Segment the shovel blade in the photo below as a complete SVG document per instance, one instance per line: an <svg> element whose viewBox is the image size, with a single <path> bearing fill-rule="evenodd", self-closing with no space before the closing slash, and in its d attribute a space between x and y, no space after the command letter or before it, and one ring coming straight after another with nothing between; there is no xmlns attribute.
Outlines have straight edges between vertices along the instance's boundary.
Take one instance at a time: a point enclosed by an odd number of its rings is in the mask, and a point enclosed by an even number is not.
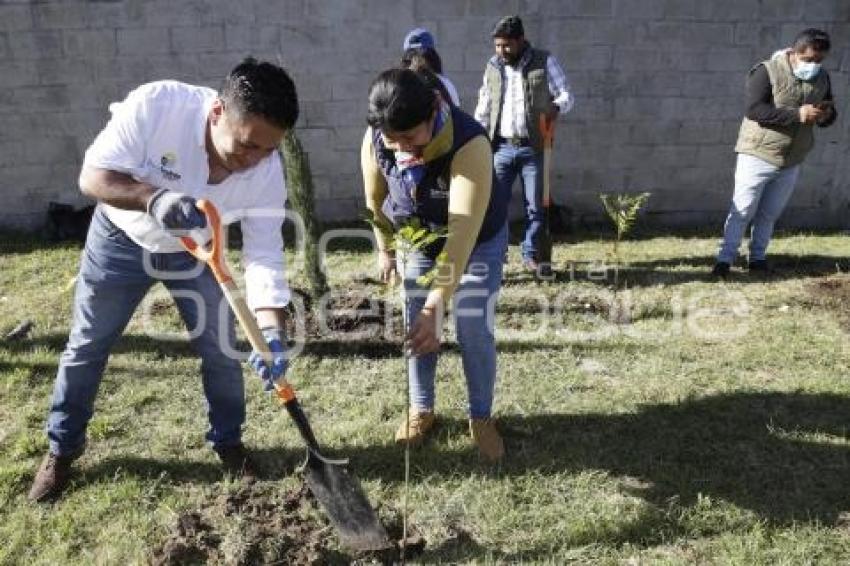
<svg viewBox="0 0 850 566"><path fill-rule="evenodd" d="M386 531L377 518L357 479L350 474L345 466L326 461L311 450L303 471L307 485L326 513L337 532L343 545L357 551L373 551L386 549L392 545Z"/></svg>

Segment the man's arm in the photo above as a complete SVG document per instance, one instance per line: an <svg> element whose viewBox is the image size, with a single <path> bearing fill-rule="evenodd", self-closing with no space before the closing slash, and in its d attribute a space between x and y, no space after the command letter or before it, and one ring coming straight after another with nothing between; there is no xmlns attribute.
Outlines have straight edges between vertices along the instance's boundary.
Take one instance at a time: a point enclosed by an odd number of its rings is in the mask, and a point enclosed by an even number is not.
<svg viewBox="0 0 850 566"><path fill-rule="evenodd" d="M827 91L822 102L817 106L825 111L825 117L816 122L819 127L828 127L832 125L837 118L837 111L834 104L833 95L831 87L831 80L827 74Z"/></svg>
<svg viewBox="0 0 850 566"><path fill-rule="evenodd" d="M125 173L89 166L84 166L79 177L79 186L83 194L120 209L146 211L149 200L157 190L155 186L137 180Z"/></svg>
<svg viewBox="0 0 850 566"><path fill-rule="evenodd" d="M571 110L574 105L575 101L574 97L571 92L571 88L565 72L557 60L550 54L547 59L547 72L548 84L553 103L558 109L558 114L565 114Z"/></svg>
<svg viewBox="0 0 850 566"><path fill-rule="evenodd" d="M474 113L474 117L485 129L489 129L490 110L491 102L489 89L486 76L486 69L485 72L481 89L480 87L478 101Z"/></svg>
<svg viewBox="0 0 850 566"><path fill-rule="evenodd" d="M777 108L774 102L772 88L767 70L764 65L759 65L750 72L746 81L747 103L746 117L763 126L790 126L800 122L800 117L798 109L788 108Z"/></svg>

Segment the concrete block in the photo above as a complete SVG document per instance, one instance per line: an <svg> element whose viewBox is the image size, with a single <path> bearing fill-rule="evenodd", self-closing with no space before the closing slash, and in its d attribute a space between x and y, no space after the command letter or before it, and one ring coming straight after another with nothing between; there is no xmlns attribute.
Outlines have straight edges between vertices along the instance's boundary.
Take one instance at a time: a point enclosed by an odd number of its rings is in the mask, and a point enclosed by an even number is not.
<svg viewBox="0 0 850 566"><path fill-rule="evenodd" d="M657 166L674 168L693 167L697 165L696 161L698 149L696 145L689 145L679 144L677 145L657 145L652 148L651 157L651 162Z"/></svg>
<svg viewBox="0 0 850 566"><path fill-rule="evenodd" d="M850 21L850 3L841 1L829 0L807 0L805 3L804 16L807 20L814 21L825 21L846 22Z"/></svg>
<svg viewBox="0 0 850 566"><path fill-rule="evenodd" d="M200 26L223 24L230 25L252 25L263 24L266 22L256 22L253 6L250 2L234 2L230 0L205 0L205 8L202 12L200 20Z"/></svg>
<svg viewBox="0 0 850 566"><path fill-rule="evenodd" d="M53 30L47 31L33 31L17 32L8 34L8 41L12 57L18 59L36 59L42 57L51 57L55 58L62 57L63 53L63 40L61 31Z"/></svg>
<svg viewBox="0 0 850 566"><path fill-rule="evenodd" d="M130 27L141 27L144 25L142 8L141 3L115 2L88 2L89 22L89 27L93 28L102 29Z"/></svg>
<svg viewBox="0 0 850 566"><path fill-rule="evenodd" d="M258 49L281 50L281 31L279 26L275 25L233 25L227 24L224 29L225 43L226 50L249 52Z"/></svg>
<svg viewBox="0 0 850 566"><path fill-rule="evenodd" d="M468 15L475 17L490 17L491 21L490 25L495 24L498 19L504 15L519 13L519 0L490 0L486 2L479 2L473 1L469 3ZM563 0L558 4L563 4L568 3L568 0ZM457 4L463 4L463 2L454 2Z"/></svg>
<svg viewBox="0 0 850 566"><path fill-rule="evenodd" d="M167 28L135 28L131 29L121 29L117 30L117 43L119 55L139 55L168 53L171 51L170 34Z"/></svg>
<svg viewBox="0 0 850 566"><path fill-rule="evenodd" d="M743 102L745 95L745 81L746 73L740 71L718 72L703 72L689 72L679 75L682 79L682 95L686 97L702 98L739 96Z"/></svg>
<svg viewBox="0 0 850 566"><path fill-rule="evenodd" d="M81 156L77 148L76 139L73 137L34 137L27 141L20 163L33 165L40 164L74 164L80 162Z"/></svg>
<svg viewBox="0 0 850 566"><path fill-rule="evenodd" d="M37 85L39 82L39 73L34 62L28 61L0 60L0 74L4 87L9 88L24 86Z"/></svg>
<svg viewBox="0 0 850 566"><path fill-rule="evenodd" d="M90 20L90 15L88 10L89 2L52 2L50 3L36 3L32 5L32 13L34 20L35 27L41 29L66 29L83 28L87 27Z"/></svg>
<svg viewBox="0 0 850 566"><path fill-rule="evenodd" d="M332 134L331 147L338 151L349 151L354 150L359 151L366 131L365 119L364 124L360 126L339 127L331 130Z"/></svg>
<svg viewBox="0 0 850 566"><path fill-rule="evenodd" d="M612 68L623 71L638 71L643 73L660 70L671 68L667 62L662 63L662 53L659 49L639 48L628 46L616 46L614 49ZM665 59L671 57L665 53Z"/></svg>
<svg viewBox="0 0 850 566"><path fill-rule="evenodd" d="M742 47L724 48L716 47L709 49L705 63L705 69L711 71L738 71L744 73L748 70L761 59L755 56L753 52L750 48Z"/></svg>
<svg viewBox="0 0 850 566"><path fill-rule="evenodd" d="M363 73L351 74L346 73L337 75L330 77L323 77L326 88L329 81L330 83L332 97L331 98L335 100L354 100L365 101L368 96L368 89L375 77Z"/></svg>
<svg viewBox="0 0 850 566"><path fill-rule="evenodd" d="M86 30L69 30L64 33L64 51L67 56L72 57L107 57L115 55L117 51L116 32L114 29L98 29L94 30L88 29Z"/></svg>
<svg viewBox="0 0 850 566"><path fill-rule="evenodd" d="M47 85L55 85L81 83L90 83L94 81L94 69L90 62L86 60L76 58L72 59L67 58L63 59L41 59L34 61L34 66L37 70L40 84Z"/></svg>
<svg viewBox="0 0 850 566"><path fill-rule="evenodd" d="M174 52L182 54L187 53L225 51L225 44L224 29L223 25L211 25L203 27L172 27L170 31L171 35L171 42Z"/></svg>
<svg viewBox="0 0 850 566"><path fill-rule="evenodd" d="M340 2L336 0L311 0L305 3L305 15L309 18L325 22L357 22L368 21L368 13L364 15L363 8L359 2Z"/></svg>
<svg viewBox="0 0 850 566"><path fill-rule="evenodd" d="M628 137L618 139L627 139L630 144L641 145L670 144L676 143L679 139L679 134L682 123L680 120L674 120L663 118L658 120L649 120L643 119L630 122L628 126Z"/></svg>
<svg viewBox="0 0 850 566"><path fill-rule="evenodd" d="M761 20L776 21L798 21L802 19L806 5L805 3L798 0L772 0L768 2L761 2L759 14Z"/></svg>
<svg viewBox="0 0 850 566"><path fill-rule="evenodd" d="M210 52L208 53L199 53L197 56L198 76L203 81L211 81L216 89L220 82L239 62L245 55L226 52L216 53Z"/></svg>
<svg viewBox="0 0 850 566"><path fill-rule="evenodd" d="M63 86L30 86L22 87L11 90L11 96L8 100L9 105L16 111L23 112L41 111L62 110L69 106L72 100L69 95L69 86L61 85ZM2 98L0 98L0 110L5 110Z"/></svg>
<svg viewBox="0 0 850 566"><path fill-rule="evenodd" d="M366 15L371 19L392 22L401 34L405 33L405 29L411 29L416 26L414 14L414 0L395 0L391 2L384 0L364 0L358 3L362 6L361 13ZM439 50L445 44L444 40L441 36L437 36L437 49ZM403 34L398 43L400 48L403 40Z"/></svg>
<svg viewBox="0 0 850 566"><path fill-rule="evenodd" d="M455 0L415 0L414 12L414 16L417 20L432 19L437 20L441 19L458 18L465 17L467 14L466 8L468 3Z"/></svg>
<svg viewBox="0 0 850 566"><path fill-rule="evenodd" d="M34 23L30 7L26 5L0 5L0 31L19 31L32 30Z"/></svg>
<svg viewBox="0 0 850 566"><path fill-rule="evenodd" d="M662 18L668 5L666 0L642 0L638 1L632 0L614 0L613 9L615 17L627 19L642 20L650 20Z"/></svg>
<svg viewBox="0 0 850 566"><path fill-rule="evenodd" d="M282 24L292 24L301 20L305 17L307 0L253 0L252 5L256 22L267 24L277 23Z"/></svg>
<svg viewBox="0 0 850 566"><path fill-rule="evenodd" d="M728 21L733 22L758 20L759 8L762 3L760 0L712 0L711 2L697 1L695 7L696 18L701 20L714 21ZM675 0L671 0L671 4L679 3Z"/></svg>
<svg viewBox="0 0 850 566"><path fill-rule="evenodd" d="M564 19L553 19L543 20L541 28L541 34L539 42L542 47L556 45L602 45L627 46L634 43L637 26L632 22L609 19L592 19L588 20Z"/></svg>
<svg viewBox="0 0 850 566"><path fill-rule="evenodd" d="M722 140L723 127L724 123L721 121L701 121L684 121L679 132L679 141L684 144L694 144L701 145L720 144Z"/></svg>
<svg viewBox="0 0 850 566"><path fill-rule="evenodd" d="M702 45L706 46L730 44L733 40L734 34L734 25L725 23L692 22L680 22L663 21L659 22L650 22L638 28L636 41L638 45L643 44L673 48L684 46L690 47Z"/></svg>
<svg viewBox="0 0 850 566"><path fill-rule="evenodd" d="M568 69L585 70L605 70L611 68L613 59L613 48L609 46L575 46L565 52L563 59L561 59L563 67L569 72Z"/></svg>
<svg viewBox="0 0 850 566"><path fill-rule="evenodd" d="M174 2L170 0L146 0L141 7L143 20L146 27L194 26L200 26L203 18L208 9L204 1L200 0L183 0L179 2Z"/></svg>
<svg viewBox="0 0 850 566"><path fill-rule="evenodd" d="M766 48L771 48L782 45L781 38L781 26L777 24L767 25L762 25L751 22L736 23L734 37L735 44Z"/></svg>
<svg viewBox="0 0 850 566"><path fill-rule="evenodd" d="M337 50L344 52L358 51L363 48L362 42L364 37L369 37L370 49L390 48L398 53L397 57L400 58L401 52L394 41L391 46L388 41L387 27L387 23L382 21L364 20L360 20L349 24L350 29L348 33L338 33L334 35L334 40L333 47Z"/></svg>
<svg viewBox="0 0 850 566"><path fill-rule="evenodd" d="M722 170L728 170L734 167L736 156L733 146L722 144L717 145L702 146L697 149L697 161L701 167Z"/></svg>

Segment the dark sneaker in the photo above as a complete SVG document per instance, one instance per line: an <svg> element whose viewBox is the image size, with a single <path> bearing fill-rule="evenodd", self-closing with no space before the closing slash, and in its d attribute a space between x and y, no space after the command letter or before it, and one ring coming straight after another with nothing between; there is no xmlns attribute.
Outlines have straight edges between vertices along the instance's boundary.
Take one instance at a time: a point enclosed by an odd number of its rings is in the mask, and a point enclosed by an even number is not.
<svg viewBox="0 0 850 566"><path fill-rule="evenodd" d="M225 472L231 475L238 477L247 482L253 482L257 476L256 468L247 450L242 443L236 445L220 447L214 449L222 463Z"/></svg>
<svg viewBox="0 0 850 566"><path fill-rule="evenodd" d="M756 260L748 262L748 269L750 272L754 272L766 274L771 272L771 270L767 260Z"/></svg>
<svg viewBox="0 0 850 566"><path fill-rule="evenodd" d="M730 264L725 262L717 262L714 266L712 271L712 275L721 278L725 278L729 275L730 271Z"/></svg>
<svg viewBox="0 0 850 566"><path fill-rule="evenodd" d="M49 453L43 459L28 495L29 500L35 502L43 502L56 499L67 486L71 471L71 463L80 455L66 456L59 456Z"/></svg>
<svg viewBox="0 0 850 566"><path fill-rule="evenodd" d="M552 278L553 274L551 264L547 262L539 262L533 258L523 258L523 267L525 271L532 274L539 279L547 279Z"/></svg>

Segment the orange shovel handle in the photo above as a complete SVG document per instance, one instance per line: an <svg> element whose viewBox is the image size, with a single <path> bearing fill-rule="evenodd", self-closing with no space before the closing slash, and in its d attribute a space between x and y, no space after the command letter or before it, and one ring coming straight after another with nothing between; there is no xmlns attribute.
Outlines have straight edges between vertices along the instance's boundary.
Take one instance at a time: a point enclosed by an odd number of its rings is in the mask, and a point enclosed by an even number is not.
<svg viewBox="0 0 850 566"><path fill-rule="evenodd" d="M190 237L181 237L181 242L188 252L201 261L205 262L211 269L217 281L221 284L231 281L232 277L224 261L223 250L223 234L220 215L214 204L210 200L202 199L196 202L197 208L204 213L212 232L212 239L207 249Z"/></svg>

